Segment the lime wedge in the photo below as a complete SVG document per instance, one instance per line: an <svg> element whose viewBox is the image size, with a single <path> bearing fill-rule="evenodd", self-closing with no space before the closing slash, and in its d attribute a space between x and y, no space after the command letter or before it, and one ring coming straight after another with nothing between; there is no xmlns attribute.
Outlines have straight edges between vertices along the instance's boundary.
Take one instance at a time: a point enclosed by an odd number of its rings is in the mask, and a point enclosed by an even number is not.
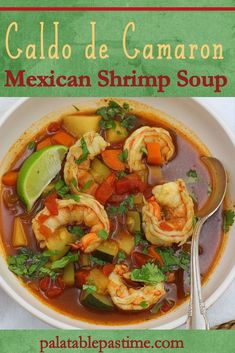
<svg viewBox="0 0 235 353"><path fill-rule="evenodd" d="M20 170L17 182L17 192L21 200L26 206L28 211L31 210L35 202L40 196L44 190L51 181L58 174L61 169L62 162L68 149L64 146L60 145L55 145L53 146L46 147L32 154L23 164Z"/></svg>

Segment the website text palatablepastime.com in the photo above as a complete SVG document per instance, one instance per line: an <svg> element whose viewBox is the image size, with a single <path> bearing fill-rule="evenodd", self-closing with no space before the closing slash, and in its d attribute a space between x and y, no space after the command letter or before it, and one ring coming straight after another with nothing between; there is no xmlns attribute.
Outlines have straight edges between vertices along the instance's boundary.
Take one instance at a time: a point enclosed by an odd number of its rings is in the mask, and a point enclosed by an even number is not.
<svg viewBox="0 0 235 353"><path fill-rule="evenodd" d="M58 335L53 339L48 340L44 339L39 340L39 353L55 352L61 350L64 352L70 351L71 352L78 351L91 350L100 353L110 352L113 349L127 349L134 350L134 352L139 349L143 350L148 349L184 349L184 341L180 339L158 339L154 340L146 339L133 339L128 336L126 336L120 339L94 339L89 335L87 336L80 336L76 339L61 339Z"/></svg>

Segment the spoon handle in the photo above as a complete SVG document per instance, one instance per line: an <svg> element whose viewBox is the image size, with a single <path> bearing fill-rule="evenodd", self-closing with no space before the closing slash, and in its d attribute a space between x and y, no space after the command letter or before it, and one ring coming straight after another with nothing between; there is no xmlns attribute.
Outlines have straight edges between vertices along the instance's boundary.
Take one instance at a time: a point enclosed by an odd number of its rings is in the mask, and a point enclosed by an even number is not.
<svg viewBox="0 0 235 353"><path fill-rule="evenodd" d="M198 221L195 227L194 232L192 237L191 248L191 276L190 297L190 301L188 310L187 329L199 329L208 330L209 326L207 318L205 305L202 298L201 289L201 281L199 263L199 237L202 226L206 219L201 217Z"/></svg>

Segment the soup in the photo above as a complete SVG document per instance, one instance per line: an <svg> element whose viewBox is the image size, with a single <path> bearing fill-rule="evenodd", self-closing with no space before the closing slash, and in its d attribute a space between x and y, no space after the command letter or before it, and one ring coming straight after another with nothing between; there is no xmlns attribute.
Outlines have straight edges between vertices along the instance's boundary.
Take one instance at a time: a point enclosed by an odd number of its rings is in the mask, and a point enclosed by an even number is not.
<svg viewBox="0 0 235 353"><path fill-rule="evenodd" d="M1 233L9 268L39 299L56 310L80 320L97 324L113 325L130 324L152 319L165 314L183 302L189 293L190 238L197 220L196 213L207 201L212 191L211 176L200 158L206 150L190 136L177 127L157 111L139 108L137 102L102 100L97 109L90 108L83 110L76 106L49 122L45 121L31 141L27 141L2 178L1 197ZM223 206L204 225L200 238L200 266L202 281L207 278L216 262L223 240Z"/></svg>

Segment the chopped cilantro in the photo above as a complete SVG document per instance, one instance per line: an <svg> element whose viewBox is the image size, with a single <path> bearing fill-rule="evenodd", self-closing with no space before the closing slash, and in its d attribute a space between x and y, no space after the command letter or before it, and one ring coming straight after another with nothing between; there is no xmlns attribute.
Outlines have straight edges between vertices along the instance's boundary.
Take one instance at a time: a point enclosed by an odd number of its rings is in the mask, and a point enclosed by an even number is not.
<svg viewBox="0 0 235 353"><path fill-rule="evenodd" d="M55 185L55 189L58 195L62 197L62 198L69 192L69 188L62 179L59 179Z"/></svg>
<svg viewBox="0 0 235 353"><path fill-rule="evenodd" d="M76 226L68 226L68 231L73 234L79 237L79 238L83 236L84 236L85 233L83 229L79 226L75 225Z"/></svg>
<svg viewBox="0 0 235 353"><path fill-rule="evenodd" d="M129 210L127 209L132 209L134 206L134 197L133 195L129 195L124 201L122 201L118 207L112 206L108 207L107 210L110 216L120 214L118 215L122 215L124 214Z"/></svg>
<svg viewBox="0 0 235 353"><path fill-rule="evenodd" d="M164 265L161 269L164 272L169 272L176 269L181 268L187 271L189 267L190 261L190 256L187 252L180 250L175 253L173 249L171 248L157 248L157 251L160 255L163 261Z"/></svg>
<svg viewBox="0 0 235 353"><path fill-rule="evenodd" d="M52 263L50 268L53 270L57 269L61 269L68 265L69 263L77 261L79 257L79 255L78 253L72 254L74 253L68 253L68 254L64 256L58 260L57 260Z"/></svg>
<svg viewBox="0 0 235 353"><path fill-rule="evenodd" d="M124 171L121 171L117 172L117 176L119 180L120 179L126 176L128 174Z"/></svg>
<svg viewBox="0 0 235 353"><path fill-rule="evenodd" d="M103 229L98 231L98 236L103 239L106 240L107 240L108 236L108 234L106 230Z"/></svg>
<svg viewBox="0 0 235 353"><path fill-rule="evenodd" d="M198 199L194 192L191 190L189 190L189 194L195 204L196 203L198 202Z"/></svg>
<svg viewBox="0 0 235 353"><path fill-rule="evenodd" d="M227 233L232 225L233 225L235 218L235 212L232 210L224 210L223 215L223 228L224 232L226 232Z"/></svg>
<svg viewBox="0 0 235 353"><path fill-rule="evenodd" d="M88 156L90 153L87 147L86 141L85 140L83 136L81 139L81 143L80 141L81 144L82 154L76 161L77 164L81 164L82 162L86 161Z"/></svg>
<svg viewBox="0 0 235 353"><path fill-rule="evenodd" d="M29 150L34 150L36 146L36 142L34 141L30 141L27 146Z"/></svg>
<svg viewBox="0 0 235 353"><path fill-rule="evenodd" d="M45 274L51 276L49 277L55 278L56 274L53 270L48 267L49 263L49 257L56 253L50 251L46 251L42 253L35 252L30 249L26 248L21 248L16 255L12 256L8 256L7 260L9 269L14 273L19 276L29 279L36 279L41 278L45 276Z"/></svg>
<svg viewBox="0 0 235 353"><path fill-rule="evenodd" d="M80 200L80 196L79 195L67 194L63 196L65 197L63 198L67 199L71 199L77 202L81 201Z"/></svg>
<svg viewBox="0 0 235 353"><path fill-rule="evenodd" d="M120 161L122 161L124 164L127 160L128 156L128 151L129 150L125 149L120 153L119 157Z"/></svg>
<svg viewBox="0 0 235 353"><path fill-rule="evenodd" d="M212 192L212 187L209 183L207 189L207 195L210 196Z"/></svg>
<svg viewBox="0 0 235 353"><path fill-rule="evenodd" d="M143 248L142 253L146 255L148 254L148 248Z"/></svg>
<svg viewBox="0 0 235 353"><path fill-rule="evenodd" d="M188 184L192 184L197 182L199 178L198 177L196 170L193 170L191 169L186 173L187 177L186 183Z"/></svg>
<svg viewBox="0 0 235 353"><path fill-rule="evenodd" d="M141 245L146 246L148 245L148 242L144 239L144 235L139 231L135 232L134 240L135 242L135 246Z"/></svg>
<svg viewBox="0 0 235 353"><path fill-rule="evenodd" d="M86 184L82 187L81 191L83 192L89 189L92 185L94 183L93 180L88 180Z"/></svg>
<svg viewBox="0 0 235 353"><path fill-rule="evenodd" d="M146 301L142 301L140 304L141 307L145 309L148 308L148 305Z"/></svg>
<svg viewBox="0 0 235 353"><path fill-rule="evenodd" d="M79 190L77 182L75 178L72 178L71 181L71 185L78 191L80 191L80 188Z"/></svg>
<svg viewBox="0 0 235 353"><path fill-rule="evenodd" d="M106 130L108 129L115 128L115 118L119 118L121 122L121 125L128 130L129 130L133 129L136 123L136 118L135 116L130 114L130 109L129 104L125 103L124 102L122 106L117 103L118 102L113 101L109 101L107 106L104 106L98 109L96 113L101 116L100 125L100 127Z"/></svg>
<svg viewBox="0 0 235 353"><path fill-rule="evenodd" d="M141 282L149 284L156 284L161 282L165 280L165 277L161 270L155 264L148 262L140 268L138 269L134 269L131 273L131 280L138 282Z"/></svg>
<svg viewBox="0 0 235 353"><path fill-rule="evenodd" d="M124 251L123 250L119 250L118 255L117 253L117 258L118 262L121 262L125 260L126 259L126 255Z"/></svg>
<svg viewBox="0 0 235 353"><path fill-rule="evenodd" d="M95 285L85 284L84 284L82 288L84 290L86 290L88 294L91 294L97 291L95 290L97 289Z"/></svg>
<svg viewBox="0 0 235 353"><path fill-rule="evenodd" d="M92 265L97 265L102 266L106 264L107 262L94 256L91 256L91 260L90 258Z"/></svg>

